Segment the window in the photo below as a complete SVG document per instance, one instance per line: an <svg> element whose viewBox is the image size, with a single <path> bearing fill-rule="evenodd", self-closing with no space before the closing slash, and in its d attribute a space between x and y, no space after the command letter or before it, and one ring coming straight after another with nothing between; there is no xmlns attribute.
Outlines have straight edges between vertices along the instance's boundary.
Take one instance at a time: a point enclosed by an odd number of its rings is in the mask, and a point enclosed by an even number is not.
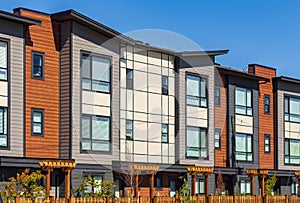
<svg viewBox="0 0 300 203"><path fill-rule="evenodd" d="M110 92L110 68L111 64L110 59L97 56L94 55L82 54L81 63L82 69L82 89L87 90L92 90L92 91L108 93Z"/></svg>
<svg viewBox="0 0 300 203"><path fill-rule="evenodd" d="M197 177L196 182L196 194L204 195L205 193L205 188L204 190L205 186L204 183L204 179L203 179L199 177Z"/></svg>
<svg viewBox="0 0 300 203"><path fill-rule="evenodd" d="M44 131L44 110L40 109L32 109L32 135L43 135Z"/></svg>
<svg viewBox="0 0 300 203"><path fill-rule="evenodd" d="M203 107L207 107L207 101L206 84L206 80L203 79L198 76L191 75L187 75L186 80L186 89L187 93L186 100L188 105L198 106Z"/></svg>
<svg viewBox="0 0 300 203"><path fill-rule="evenodd" d="M247 115L252 116L252 94L251 90L248 90L243 88L239 88L237 87L235 91L235 113L238 114Z"/></svg>
<svg viewBox="0 0 300 203"><path fill-rule="evenodd" d="M159 189L163 188L162 187L162 178L160 176L156 176L155 181L155 187Z"/></svg>
<svg viewBox="0 0 300 203"><path fill-rule="evenodd" d="M129 89L133 89L133 70L131 69L126 69L126 88Z"/></svg>
<svg viewBox="0 0 300 203"><path fill-rule="evenodd" d="M270 114L270 96L269 95L265 95L264 98L264 113L266 114Z"/></svg>
<svg viewBox="0 0 300 203"><path fill-rule="evenodd" d="M219 129L215 129L215 137L214 141L215 145L215 149L220 149L221 147L221 131Z"/></svg>
<svg viewBox="0 0 300 203"><path fill-rule="evenodd" d="M285 139L285 163L288 164L300 164L300 140L294 139Z"/></svg>
<svg viewBox="0 0 300 203"><path fill-rule="evenodd" d="M300 99L298 98L289 97L285 97L284 103L285 115L285 121L295 122L300 123Z"/></svg>
<svg viewBox="0 0 300 203"><path fill-rule="evenodd" d="M252 161L253 157L252 152L252 135L245 134L241 134L237 133L236 136L235 144L236 156L236 160L245 161Z"/></svg>
<svg viewBox="0 0 300 203"><path fill-rule="evenodd" d="M7 78L7 71L8 65L7 61L8 57L8 49L7 45L8 46L6 42L1 42L0 40L0 80L5 80L6 82Z"/></svg>
<svg viewBox="0 0 300 203"><path fill-rule="evenodd" d="M162 142L164 143L168 143L168 136L169 138L168 131L168 124L162 124Z"/></svg>
<svg viewBox="0 0 300 203"><path fill-rule="evenodd" d="M298 183L296 182L292 182L291 187L291 195L297 195L298 193Z"/></svg>
<svg viewBox="0 0 300 203"><path fill-rule="evenodd" d="M7 138L8 138L7 135L8 135L7 132L7 108L1 107L0 108L0 147L5 147L9 146L6 144L8 143Z"/></svg>
<svg viewBox="0 0 300 203"><path fill-rule="evenodd" d="M168 95L168 77L166 76L162 76L162 94L164 95Z"/></svg>
<svg viewBox="0 0 300 203"><path fill-rule="evenodd" d="M81 142L81 150L86 151L103 151L107 152L110 151L110 118L108 117L99 116L91 115L83 115L82 118Z"/></svg>
<svg viewBox="0 0 300 203"><path fill-rule="evenodd" d="M206 135L207 133L205 129L201 129L197 127L187 127L187 157L196 158L207 158L207 140Z"/></svg>
<svg viewBox="0 0 300 203"><path fill-rule="evenodd" d="M266 153L270 153L270 135L266 134L264 136L264 152Z"/></svg>
<svg viewBox="0 0 300 203"><path fill-rule="evenodd" d="M215 90L215 94L214 99L215 105L220 106L221 102L220 104L221 100L220 102L221 96L220 88L217 88L216 86Z"/></svg>
<svg viewBox="0 0 300 203"><path fill-rule="evenodd" d="M250 185L250 181L248 180L241 180L240 183L240 194L245 194L250 195L250 190L251 192Z"/></svg>
<svg viewBox="0 0 300 203"><path fill-rule="evenodd" d="M126 120L126 139L128 140L132 140L133 138L133 121L131 120Z"/></svg>
<svg viewBox="0 0 300 203"><path fill-rule="evenodd" d="M43 53L39 53L33 52L32 55L32 78L37 79L43 79L44 77L44 55Z"/></svg>

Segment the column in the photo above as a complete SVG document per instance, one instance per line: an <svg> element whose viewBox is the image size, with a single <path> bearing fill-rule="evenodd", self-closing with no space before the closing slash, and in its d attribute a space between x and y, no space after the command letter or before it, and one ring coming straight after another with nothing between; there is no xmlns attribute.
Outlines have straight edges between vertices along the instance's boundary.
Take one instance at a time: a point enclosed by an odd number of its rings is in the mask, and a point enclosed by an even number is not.
<svg viewBox="0 0 300 203"><path fill-rule="evenodd" d="M139 174L135 175L135 190L134 192L135 194L134 193L135 197L138 197L139 185L139 179L138 175Z"/></svg>
<svg viewBox="0 0 300 203"><path fill-rule="evenodd" d="M70 175L71 170L68 168L63 168L63 170L65 173L65 199L70 199L70 187L71 189L70 184L71 180Z"/></svg>
<svg viewBox="0 0 300 203"><path fill-rule="evenodd" d="M156 174L152 173L150 176L150 182L149 180L150 184L150 198L153 198L154 196L154 175Z"/></svg>
<svg viewBox="0 0 300 203"><path fill-rule="evenodd" d="M191 175L192 177L192 182L191 189L192 191L191 190L192 196L195 196L196 194L196 179L197 173L193 172Z"/></svg>
<svg viewBox="0 0 300 203"><path fill-rule="evenodd" d="M255 176L254 175L250 175L250 179L251 183L250 187L251 191L251 196L254 196L254 178Z"/></svg>
<svg viewBox="0 0 300 203"><path fill-rule="evenodd" d="M204 174L205 176L205 197L208 197L209 193L208 179L209 174L208 176L208 174Z"/></svg>
<svg viewBox="0 0 300 203"><path fill-rule="evenodd" d="M298 197L300 197L300 171L295 171L295 174L294 172L296 179L297 177L298 183Z"/></svg>
<svg viewBox="0 0 300 203"><path fill-rule="evenodd" d="M46 197L49 198L50 196L51 181L51 173L52 169L51 167L47 167L46 172L47 170L46 179L46 188L45 186L46 192Z"/></svg>

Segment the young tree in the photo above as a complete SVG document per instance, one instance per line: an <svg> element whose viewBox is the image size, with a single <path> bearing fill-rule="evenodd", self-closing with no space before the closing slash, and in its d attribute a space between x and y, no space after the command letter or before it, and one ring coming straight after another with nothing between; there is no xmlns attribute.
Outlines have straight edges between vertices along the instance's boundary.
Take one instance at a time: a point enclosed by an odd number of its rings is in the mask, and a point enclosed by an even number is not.
<svg viewBox="0 0 300 203"><path fill-rule="evenodd" d="M269 195L271 196L273 195L273 191L275 184L276 186L277 179L275 173L274 175L268 178L268 179L265 183L265 195Z"/></svg>
<svg viewBox="0 0 300 203"><path fill-rule="evenodd" d="M222 175L220 169L218 171L217 182L216 195L222 195L222 194L224 191L224 185Z"/></svg>

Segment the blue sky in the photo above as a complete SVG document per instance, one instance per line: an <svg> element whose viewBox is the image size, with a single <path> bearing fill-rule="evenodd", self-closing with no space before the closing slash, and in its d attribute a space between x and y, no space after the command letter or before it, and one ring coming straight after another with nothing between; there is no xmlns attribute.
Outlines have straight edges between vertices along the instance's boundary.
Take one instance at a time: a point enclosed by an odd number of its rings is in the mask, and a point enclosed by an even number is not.
<svg viewBox="0 0 300 203"><path fill-rule="evenodd" d="M217 57L217 63L239 69L245 69L249 63L256 63L277 68L278 75L282 75L300 78L300 1L294 0L285 1L283 0L222 0L168 1L154 0L142 2L141 0L116 1L116 0L105 1L95 0L26 0L0 0L0 9L11 12L13 8L20 7L24 7L45 12L52 13L68 9L74 9L122 33L126 33L138 30L151 29L157 29L175 33L179 36L184 36L188 44L192 41L205 50L224 49L229 49L230 51L228 55ZM161 39L162 47L164 41L169 41L169 46L177 40L171 40ZM150 42L150 44L159 45L154 43L160 42Z"/></svg>

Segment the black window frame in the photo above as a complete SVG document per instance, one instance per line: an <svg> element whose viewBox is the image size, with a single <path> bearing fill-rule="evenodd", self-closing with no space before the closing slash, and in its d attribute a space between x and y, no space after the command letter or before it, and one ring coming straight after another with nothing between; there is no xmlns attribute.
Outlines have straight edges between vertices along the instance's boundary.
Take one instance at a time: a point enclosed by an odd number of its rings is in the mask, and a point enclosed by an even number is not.
<svg viewBox="0 0 300 203"><path fill-rule="evenodd" d="M133 69L126 68L126 89L134 90L132 89L134 89L133 80L134 76L134 72ZM130 73L132 77L131 78L129 77L130 75Z"/></svg>
<svg viewBox="0 0 300 203"><path fill-rule="evenodd" d="M197 74L193 73L191 73L187 72L186 75L185 79L186 93L186 105L190 106L194 106L206 108L208 107L208 92L207 87L208 79ZM188 91L187 81L189 76L192 77L198 77L199 79L199 96L189 95L187 89ZM188 97L197 98L199 102L199 105L195 105L195 104L188 103ZM205 83L205 97L201 96L202 95L201 88L202 81L206 82ZM205 105L200 104L202 103L201 100L205 100Z"/></svg>
<svg viewBox="0 0 300 203"><path fill-rule="evenodd" d="M0 39L0 43L2 43L6 44L6 67L0 67L0 70L4 70L6 73L6 77L5 79L1 79L0 77L0 81L8 81L9 61L9 41Z"/></svg>
<svg viewBox="0 0 300 203"><path fill-rule="evenodd" d="M295 114L291 113L290 104L290 100L292 99L299 100L300 103L300 98L295 96L286 96L285 94L284 99L284 121L296 123L300 123L300 114ZM291 116L297 117L298 119L298 121L294 120L291 120ZM286 106L286 101L288 101L288 106Z"/></svg>
<svg viewBox="0 0 300 203"><path fill-rule="evenodd" d="M239 115L252 116L253 116L253 91L250 89L249 89L242 87L236 87L235 90L235 114ZM245 95L245 104L246 102L245 106L243 105L237 105L236 102L236 92L238 89L242 89L245 90L246 94ZM247 95L248 92L252 93L251 94L251 107L247 106L248 103L247 98L248 98ZM236 109L238 108L236 107L240 107L245 108L245 113L238 113ZM248 114L248 110L251 110L251 114Z"/></svg>
<svg viewBox="0 0 300 203"><path fill-rule="evenodd" d="M111 117L107 116L97 115L86 114L82 114L81 119L81 124L80 141L80 152L82 153L86 152L93 153L111 153L112 148L111 145L112 141L111 128ZM104 118L108 118L109 120L109 127L108 131L109 135L108 134L109 140L93 139L93 130L92 125L93 127L93 123L92 121L93 117ZM89 133L90 137L88 138L83 138L82 135L82 123L83 117L88 118L89 118ZM93 141L101 143L105 143L108 144L109 150L105 151L106 150L93 150L92 146L93 142ZM83 149L82 146L82 142L83 140L88 141L90 141L91 146L90 150ZM109 143L106 143L107 142Z"/></svg>
<svg viewBox="0 0 300 203"><path fill-rule="evenodd" d="M158 190L164 189L163 188L163 179L161 175L155 175L154 187ZM160 180L160 185L157 184L157 181Z"/></svg>
<svg viewBox="0 0 300 203"><path fill-rule="evenodd" d="M251 181L247 179L242 179L239 181L240 183L239 187L240 191L239 191L241 195L243 194L247 195L251 195ZM241 188L241 186L243 182L244 182L246 186L246 188L248 184L250 188L248 189L250 190L249 193L245 192L246 193L242 193ZM246 190L247 192L247 189Z"/></svg>
<svg viewBox="0 0 300 203"><path fill-rule="evenodd" d="M220 108L221 104L221 88L219 87L215 87L214 92L214 102L215 106L219 106ZM218 92L219 95L215 94Z"/></svg>
<svg viewBox="0 0 300 203"><path fill-rule="evenodd" d="M44 131L45 125L44 121L45 121L44 109L34 108L32 108L31 111L31 135L34 136L44 136ZM34 132L34 124L36 123L41 124L41 133L38 133ZM34 122L34 113L40 113L41 115L41 122Z"/></svg>
<svg viewBox="0 0 300 203"><path fill-rule="evenodd" d="M300 140L296 139L285 138L284 141L284 164L287 165L300 165L300 154L297 156L291 156L290 145L291 141L297 141L295 142L299 143L299 148L300 146ZM291 163L291 157L293 158L297 158L299 161L299 163ZM290 161L286 162L286 160L287 159ZM288 143L287 147L286 144L286 143Z"/></svg>
<svg viewBox="0 0 300 203"><path fill-rule="evenodd" d="M169 80L168 76L162 75L162 95L168 95L169 93ZM168 84L164 84L164 79L166 79L167 83Z"/></svg>
<svg viewBox="0 0 300 203"><path fill-rule="evenodd" d="M236 133L235 136L235 160L241 162L253 162L254 159L253 154L254 156L253 152L254 154L253 145L253 135L251 134L240 133ZM241 143L237 143L236 138L238 137L236 136L241 136L242 135L246 137L246 142L245 147L246 147L245 151L237 151L237 145ZM244 153L246 157L246 160L243 160L237 159L237 153ZM247 151L248 147L248 141L247 143L248 137L252 138L251 139L251 152ZM252 159L250 160L248 159L248 155L252 154L251 155Z"/></svg>
<svg viewBox="0 0 300 203"><path fill-rule="evenodd" d="M264 153L266 154L270 154L271 152L271 147L270 149L271 146L270 141L271 143L271 138L270 140L271 135L269 134L264 134ZM266 150L266 146L270 147L269 148L269 150ZM265 142L268 140L268 143Z"/></svg>
<svg viewBox="0 0 300 203"><path fill-rule="evenodd" d="M134 135L133 128L134 130L133 125L133 120L127 119L126 119L126 140L133 140L134 136ZM131 124L131 129L128 129L127 127L128 127L127 123L130 122ZM131 137L127 136L127 133L130 132L131 130Z"/></svg>
<svg viewBox="0 0 300 203"><path fill-rule="evenodd" d="M97 92L101 93L110 94L111 92L111 83L112 77L111 79L112 67L112 58L108 56L99 54L95 54L83 51L81 53L81 59L80 57L81 64L80 68L82 72L83 68L83 58L84 56L88 58L89 58L89 77L84 77L83 75L81 72L81 86L82 90L87 91ZM92 61L93 57L96 57L104 59L109 60L109 81L105 81L100 79L93 79L93 68L92 64L93 60ZM108 85L108 91L103 91L96 89L93 88L93 82L96 82ZM85 80L90 81L90 88L84 88L83 85L83 81Z"/></svg>
<svg viewBox="0 0 300 203"><path fill-rule="evenodd" d="M43 80L44 80L45 68L45 54L41 52L32 51L32 79ZM37 67L41 69L41 76L35 76L34 74L34 70L36 66L35 65L34 63L35 59L34 61L35 56L40 56L42 59L42 65L43 66Z"/></svg>
<svg viewBox="0 0 300 203"><path fill-rule="evenodd" d="M9 119L8 119L9 117L8 112L9 114L8 109L8 107L6 107L0 106L0 109L4 110L3 111L2 123L3 127L3 132L0 132L0 135L3 139L5 135L6 139L6 146L0 146L0 149L8 149L9 147L9 128L8 130L9 124ZM6 126L5 125L5 119L4 121L5 115L6 112ZM4 128L5 127L6 127L6 131L6 132L5 134Z"/></svg>
<svg viewBox="0 0 300 203"><path fill-rule="evenodd" d="M294 180L291 184L291 195L294 196L298 195L298 189L299 185L298 187L298 182L294 182Z"/></svg>
<svg viewBox="0 0 300 203"><path fill-rule="evenodd" d="M186 129L186 149L185 154L186 152L186 158L191 159L205 159L205 160L209 158L208 151L208 136L207 134L208 132L206 128L197 127L193 126L187 126ZM199 129L199 134L200 132L199 137L200 135L199 140L199 147L189 147L187 141L188 137L187 132L188 132L188 128L195 128ZM188 150L191 149L198 149L199 151L199 156L189 156L188 154ZM206 147L202 148L201 146L201 132L204 131L205 131L205 135ZM205 150L206 150L206 156L201 156L202 153L201 152L202 149Z"/></svg>
<svg viewBox="0 0 300 203"><path fill-rule="evenodd" d="M164 143L169 143L169 124L163 123L162 123L161 138L161 142ZM167 132L165 133L163 131L163 126L166 126ZM164 135L166 135L167 139L167 141L164 141L163 138Z"/></svg>
<svg viewBox="0 0 300 203"><path fill-rule="evenodd" d="M201 196L205 195L205 179L204 181L203 177L199 176L196 177L196 182L198 182L198 191L200 192L197 192L197 187L195 192L197 193L195 194L197 194ZM200 190L201 186L200 188L200 183L204 184L203 185L203 191Z"/></svg>
<svg viewBox="0 0 300 203"><path fill-rule="evenodd" d="M214 148L220 150L221 148L221 129L215 129L214 138ZM216 133L219 133L219 137L217 140L216 137ZM219 144L219 145L217 148L216 145L216 140Z"/></svg>
<svg viewBox="0 0 300 203"><path fill-rule="evenodd" d="M264 114L270 114L271 108L270 101L271 103L270 95L264 95ZM268 102L269 103L266 103L266 99Z"/></svg>

